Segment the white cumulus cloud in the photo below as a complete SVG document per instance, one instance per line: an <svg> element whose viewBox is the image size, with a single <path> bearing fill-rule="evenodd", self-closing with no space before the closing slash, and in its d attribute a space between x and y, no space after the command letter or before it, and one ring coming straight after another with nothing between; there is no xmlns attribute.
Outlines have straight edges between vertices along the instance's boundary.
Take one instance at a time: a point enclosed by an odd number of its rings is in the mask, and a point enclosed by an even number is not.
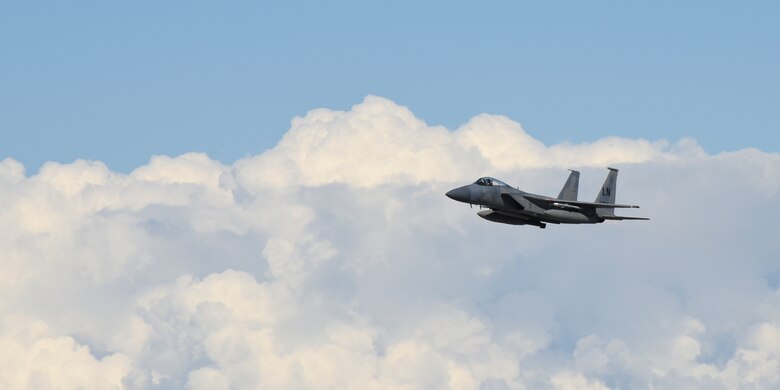
<svg viewBox="0 0 780 390"><path fill-rule="evenodd" d="M611 137L584 144L543 145L509 117L482 114L454 130L428 125L404 106L371 95L348 111L318 109L292 121L291 128L274 148L226 166L202 153L155 157L129 174L113 172L100 162L79 160L69 164L47 163L34 175L10 157L0 163L0 388L254 388L432 389L776 388L780 383L780 242L775 238L780 217L780 155L752 149L709 155L693 140L639 140ZM556 194L566 177L565 167L582 170L580 197L588 201L603 179L606 165L621 167L618 200L643 205L635 213L653 220L585 226L516 227L485 222L471 210L442 196L447 190L488 174L533 192Z"/></svg>

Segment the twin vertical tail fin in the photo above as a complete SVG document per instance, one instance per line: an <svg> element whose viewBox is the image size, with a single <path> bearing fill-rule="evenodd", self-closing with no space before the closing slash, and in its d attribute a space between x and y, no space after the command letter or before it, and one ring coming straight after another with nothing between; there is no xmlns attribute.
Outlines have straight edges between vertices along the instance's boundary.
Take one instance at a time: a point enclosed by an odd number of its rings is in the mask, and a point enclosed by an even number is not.
<svg viewBox="0 0 780 390"><path fill-rule="evenodd" d="M571 172L568 178L558 196L557 199L571 201L576 201L578 197L578 189L580 172L574 170L570 170Z"/></svg>
<svg viewBox="0 0 780 390"><path fill-rule="evenodd" d="M595 200L596 203L615 204L616 194L616 188L618 169L612 168L608 168L610 172L608 174L600 191ZM614 208L598 208L596 213L600 216L614 216Z"/></svg>

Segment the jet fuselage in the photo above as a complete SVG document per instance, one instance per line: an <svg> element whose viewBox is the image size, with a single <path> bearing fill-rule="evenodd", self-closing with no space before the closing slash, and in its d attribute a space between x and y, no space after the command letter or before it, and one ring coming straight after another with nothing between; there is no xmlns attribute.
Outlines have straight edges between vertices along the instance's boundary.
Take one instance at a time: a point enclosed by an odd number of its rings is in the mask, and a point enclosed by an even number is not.
<svg viewBox="0 0 780 390"><path fill-rule="evenodd" d="M573 205L558 204L555 199L527 193L518 189L503 185L483 185L475 183L453 189L445 194L450 198L460 202L477 205L491 209L478 212L479 217L495 222L520 225L521 224L541 225L541 222L574 224L589 223L601 223L605 219L600 217L594 212L586 214L585 210ZM525 194L549 200L550 204L555 204L554 208L545 208L543 203L539 205L526 198Z"/></svg>

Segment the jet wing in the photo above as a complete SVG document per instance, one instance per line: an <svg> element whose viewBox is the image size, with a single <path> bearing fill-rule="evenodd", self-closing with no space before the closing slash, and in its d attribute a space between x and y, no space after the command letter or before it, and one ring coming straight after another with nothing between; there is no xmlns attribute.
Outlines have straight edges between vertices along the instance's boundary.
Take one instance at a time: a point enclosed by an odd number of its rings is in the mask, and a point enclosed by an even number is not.
<svg viewBox="0 0 780 390"><path fill-rule="evenodd" d="M602 203L587 202L573 201L564 201L558 200L554 202L556 203L565 204L578 206L598 208L639 208L639 206L637 205L612 204Z"/></svg>
<svg viewBox="0 0 780 390"><path fill-rule="evenodd" d="M636 205L610 204L604 203L586 202L566 200L551 198L526 193L521 196L540 206L564 208L640 208Z"/></svg>
<svg viewBox="0 0 780 390"><path fill-rule="evenodd" d="M501 197L507 205L513 205L516 209L521 210L525 209L524 208L520 202L524 202L521 195L515 194L504 193L500 195L502 196Z"/></svg>

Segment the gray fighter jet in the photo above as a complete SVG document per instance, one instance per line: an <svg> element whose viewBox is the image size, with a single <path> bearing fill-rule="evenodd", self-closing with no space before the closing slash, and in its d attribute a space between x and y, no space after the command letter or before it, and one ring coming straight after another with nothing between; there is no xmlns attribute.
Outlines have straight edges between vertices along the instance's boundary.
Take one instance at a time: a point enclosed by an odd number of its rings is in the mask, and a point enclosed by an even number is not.
<svg viewBox="0 0 780 390"><path fill-rule="evenodd" d="M648 220L648 218L616 216L614 212L615 208L636 208L640 206L615 204L617 175L619 170L609 167L609 172L603 185L594 202L585 202L577 201L580 172L572 170L557 198L528 193L512 187L501 181L490 177L482 177L472 184L453 189L445 194L450 198L457 201L489 208L476 213L482 218L494 222L516 225L533 225L545 229L546 223L563 224L589 224L600 223L606 220Z"/></svg>

